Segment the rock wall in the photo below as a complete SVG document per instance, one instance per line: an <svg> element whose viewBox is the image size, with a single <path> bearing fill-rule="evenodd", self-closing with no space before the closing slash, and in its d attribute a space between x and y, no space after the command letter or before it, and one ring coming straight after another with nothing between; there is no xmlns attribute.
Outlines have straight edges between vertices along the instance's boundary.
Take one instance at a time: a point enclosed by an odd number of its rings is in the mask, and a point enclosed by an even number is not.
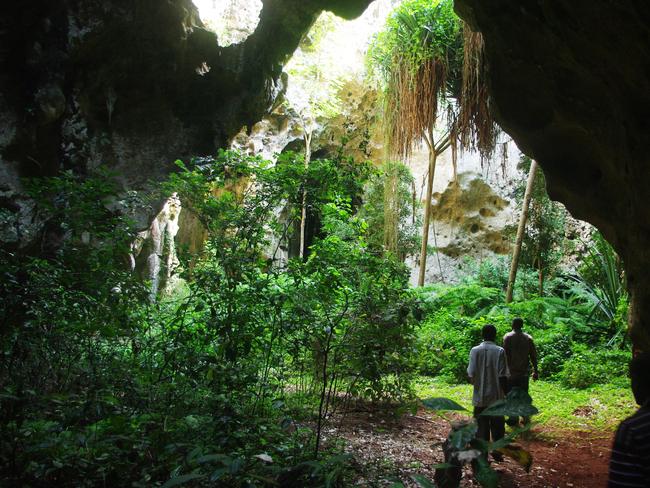
<svg viewBox="0 0 650 488"><path fill-rule="evenodd" d="M514 193L516 185L527 177L516 168L521 154L516 145L504 134L493 158L484 162L478 153L466 152L458 154L455 176L451 148L438 157L434 178L432 212L432 220L429 232L429 244L439 252L428 253L425 283L444 282L456 282L463 274L467 258L479 261L492 259L496 256L510 254L511 243L504 231L506 227L516 224L520 211L515 202ZM412 153L409 164L414 174L418 199L423 202L426 192L425 181L428 164L428 155L425 148L420 148ZM412 269L411 282L416 285L419 267L418 256L407 261Z"/></svg>
<svg viewBox="0 0 650 488"><path fill-rule="evenodd" d="M650 350L650 236L650 157L647 149L650 142L650 79L647 68L650 64L650 4L643 0L539 0L519 2L508 0L455 0L457 12L484 36L489 67L489 87L497 120L526 153L537 159L544 170L550 196L565 204L573 215L596 225L622 256L626 269L631 301L630 319L631 333L638 348Z"/></svg>

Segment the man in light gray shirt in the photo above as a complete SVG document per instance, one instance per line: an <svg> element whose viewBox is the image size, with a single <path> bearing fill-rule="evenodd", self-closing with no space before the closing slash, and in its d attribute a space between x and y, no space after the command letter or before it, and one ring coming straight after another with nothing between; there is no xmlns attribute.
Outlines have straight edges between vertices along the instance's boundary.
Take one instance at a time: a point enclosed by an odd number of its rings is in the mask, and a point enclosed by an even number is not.
<svg viewBox="0 0 650 488"><path fill-rule="evenodd" d="M487 323L482 330L483 343L471 349L469 360L469 365L467 370L470 381L473 385L473 397L474 415L477 419L478 427L478 437L490 442L490 435L493 442L503 437L505 432L505 420L503 416L480 416L480 413L497 400L504 398L507 372L505 354L504 349L495 344L496 334L496 326ZM497 455L493 454L496 460Z"/></svg>

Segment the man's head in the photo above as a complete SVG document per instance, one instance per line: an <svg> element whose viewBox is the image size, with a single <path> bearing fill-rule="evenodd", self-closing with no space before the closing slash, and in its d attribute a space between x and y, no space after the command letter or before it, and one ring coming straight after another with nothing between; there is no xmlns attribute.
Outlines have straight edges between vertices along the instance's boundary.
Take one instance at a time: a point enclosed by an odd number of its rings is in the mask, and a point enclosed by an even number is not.
<svg viewBox="0 0 650 488"><path fill-rule="evenodd" d="M631 386L635 399L639 405L642 405L650 400L650 353L645 352L634 357L630 363L630 370Z"/></svg>
<svg viewBox="0 0 650 488"><path fill-rule="evenodd" d="M517 331L521 331L521 330L523 326L523 319L519 317L517 317L513 319L512 324L512 330Z"/></svg>
<svg viewBox="0 0 650 488"><path fill-rule="evenodd" d="M488 341L495 341L496 337L496 327L491 324L487 324L483 326L482 330L482 334L483 340Z"/></svg>

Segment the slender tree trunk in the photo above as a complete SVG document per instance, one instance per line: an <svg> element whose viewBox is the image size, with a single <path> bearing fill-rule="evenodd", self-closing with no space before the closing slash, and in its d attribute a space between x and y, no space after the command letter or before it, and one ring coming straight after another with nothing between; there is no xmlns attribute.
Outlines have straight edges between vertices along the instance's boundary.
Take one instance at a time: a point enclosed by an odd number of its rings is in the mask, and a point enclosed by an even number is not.
<svg viewBox="0 0 650 488"><path fill-rule="evenodd" d="M303 189L301 210L300 233L300 243L299 256L302 261L304 259L305 251L305 235L307 215L307 194L306 179L303 185ZM309 167L311 156L311 143L312 133L305 131L304 134L305 149L304 160L304 165L306 171Z"/></svg>
<svg viewBox="0 0 650 488"><path fill-rule="evenodd" d="M506 303L511 303L513 296L513 292L518 266L519 258L525 230L530 201L532 197L532 191L537 168L537 164L534 159L531 164L522 205L522 212L520 217L510 270L506 294Z"/></svg>
<svg viewBox="0 0 650 488"><path fill-rule="evenodd" d="M417 196L416 188L415 184L415 180L413 180L412 183L412 224L415 225L416 221Z"/></svg>
<svg viewBox="0 0 650 488"><path fill-rule="evenodd" d="M419 274L418 281L418 286L424 286L426 266L428 239L430 219L431 208L432 190L436 165L437 153L432 139L429 144L429 158L428 171L427 186L424 213L422 239Z"/></svg>

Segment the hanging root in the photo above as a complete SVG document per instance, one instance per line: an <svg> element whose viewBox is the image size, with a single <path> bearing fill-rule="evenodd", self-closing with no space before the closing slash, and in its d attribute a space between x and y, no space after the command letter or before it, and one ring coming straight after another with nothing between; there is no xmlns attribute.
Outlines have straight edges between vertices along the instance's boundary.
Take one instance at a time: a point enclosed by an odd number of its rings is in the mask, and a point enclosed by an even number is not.
<svg viewBox="0 0 650 488"><path fill-rule="evenodd" d="M485 81L486 75L486 61L484 55L484 43L482 34L478 32L473 32L465 22L463 26L464 44L464 58L462 87L460 101L460 109L457 122L457 128L461 146L479 151L483 159L488 160L492 155L496 145L496 138L498 129L493 119L490 109L490 99Z"/></svg>

